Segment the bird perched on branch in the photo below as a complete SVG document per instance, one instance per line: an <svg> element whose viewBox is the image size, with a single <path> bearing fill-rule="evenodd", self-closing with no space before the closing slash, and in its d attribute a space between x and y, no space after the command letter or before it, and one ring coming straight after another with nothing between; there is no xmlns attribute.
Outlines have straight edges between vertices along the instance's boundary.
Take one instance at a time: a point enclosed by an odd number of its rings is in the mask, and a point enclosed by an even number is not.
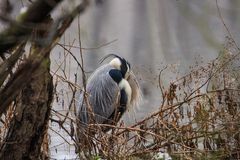
<svg viewBox="0 0 240 160"><path fill-rule="evenodd" d="M137 106L141 98L141 93L139 85L137 80L134 74L131 69L129 62L123 58L115 54L111 54L103 58L102 63L106 58L114 57L109 63L105 64L98 68L96 70L90 77L87 82L86 87L86 92L82 92L80 95L80 99L79 106L77 110L77 118L78 124L77 128L81 135L85 133L81 133L88 127L88 124L105 124L116 125L117 123L125 112L132 107ZM106 132L111 128L108 127L102 127L102 130Z"/></svg>

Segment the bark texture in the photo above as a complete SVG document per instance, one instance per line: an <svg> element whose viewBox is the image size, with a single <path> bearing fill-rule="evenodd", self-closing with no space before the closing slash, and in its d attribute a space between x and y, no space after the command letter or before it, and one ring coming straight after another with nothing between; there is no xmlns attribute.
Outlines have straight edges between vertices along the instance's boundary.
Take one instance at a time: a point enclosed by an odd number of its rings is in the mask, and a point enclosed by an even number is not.
<svg viewBox="0 0 240 160"><path fill-rule="evenodd" d="M7 136L3 145L1 149L0 159L9 160L32 159L41 159L41 147L43 140L45 132L46 134L51 107L53 89L52 77L49 72L50 60L47 58L30 78L31 78L31 82L24 88L18 97L16 106L15 115L12 120Z"/></svg>

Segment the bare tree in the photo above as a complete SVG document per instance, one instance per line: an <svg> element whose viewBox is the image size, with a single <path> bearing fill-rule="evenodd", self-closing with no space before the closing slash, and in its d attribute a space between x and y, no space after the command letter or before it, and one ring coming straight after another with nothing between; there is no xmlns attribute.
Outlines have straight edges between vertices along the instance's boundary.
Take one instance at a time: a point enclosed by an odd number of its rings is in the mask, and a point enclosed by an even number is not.
<svg viewBox="0 0 240 160"><path fill-rule="evenodd" d="M62 1L60 0L43 0L37 0L30 5L25 13L20 13L18 20L4 19L11 24L0 34L0 54L3 61L0 66L1 83L0 94L0 112L1 116L7 113L9 107L13 108L12 116L7 120L9 124L6 130L6 135L2 141L0 153L0 159L44 159L48 157L42 153L41 149L48 126L48 122L50 117L51 105L53 98L53 84L52 77L50 73L50 59L49 57L51 50L57 43L65 31L70 25L76 15L83 12L88 4L87 0L84 1L71 12L55 22L53 22L49 15L54 8ZM31 42L30 54L24 54L24 49L27 42ZM9 55L5 55L7 51Z"/></svg>

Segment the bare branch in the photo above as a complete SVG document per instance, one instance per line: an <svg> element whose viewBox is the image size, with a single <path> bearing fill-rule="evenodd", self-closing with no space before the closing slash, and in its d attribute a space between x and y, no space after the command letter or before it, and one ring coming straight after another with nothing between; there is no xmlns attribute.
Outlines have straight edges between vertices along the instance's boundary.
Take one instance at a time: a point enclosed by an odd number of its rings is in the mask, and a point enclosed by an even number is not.
<svg viewBox="0 0 240 160"><path fill-rule="evenodd" d="M29 37L33 29L46 18L46 16L50 14L50 12L63 0L38 0L36 1L30 5L26 13L22 14L19 15L19 21L18 19L16 23L11 24L8 28L1 33L0 34L0 54L1 56L8 50L12 48L19 42L22 40L27 40Z"/></svg>

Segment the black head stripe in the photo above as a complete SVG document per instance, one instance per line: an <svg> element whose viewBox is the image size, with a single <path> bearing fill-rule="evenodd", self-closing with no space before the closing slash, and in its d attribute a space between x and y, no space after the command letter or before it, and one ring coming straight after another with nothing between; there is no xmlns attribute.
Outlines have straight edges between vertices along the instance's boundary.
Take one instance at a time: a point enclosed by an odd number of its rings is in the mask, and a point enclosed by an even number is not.
<svg viewBox="0 0 240 160"><path fill-rule="evenodd" d="M127 65L127 61L123 58L119 59L121 60L121 71L124 78L125 76L125 75L128 69Z"/></svg>
<svg viewBox="0 0 240 160"><path fill-rule="evenodd" d="M130 71L131 67L131 66L129 62L127 60L127 64L129 68Z"/></svg>
<svg viewBox="0 0 240 160"><path fill-rule="evenodd" d="M130 70L130 66L129 62L128 62L123 58L115 54L110 54L108 55L107 55L100 60L100 64L101 63L105 60L110 57L114 57L118 58L121 62L120 71L121 69L122 77L125 77L126 73L129 67Z"/></svg>

